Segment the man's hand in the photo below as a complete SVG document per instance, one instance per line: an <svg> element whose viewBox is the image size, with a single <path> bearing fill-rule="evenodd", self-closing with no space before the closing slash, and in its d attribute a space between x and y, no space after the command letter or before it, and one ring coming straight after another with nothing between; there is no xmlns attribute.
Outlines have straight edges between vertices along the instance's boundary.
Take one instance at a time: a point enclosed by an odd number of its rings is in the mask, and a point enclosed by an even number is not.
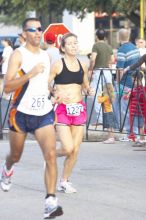
<svg viewBox="0 0 146 220"><path fill-rule="evenodd" d="M45 69L45 64L43 63L39 63L37 64L33 67L31 71L29 71L28 75L29 79L39 74L39 73L43 73Z"/></svg>

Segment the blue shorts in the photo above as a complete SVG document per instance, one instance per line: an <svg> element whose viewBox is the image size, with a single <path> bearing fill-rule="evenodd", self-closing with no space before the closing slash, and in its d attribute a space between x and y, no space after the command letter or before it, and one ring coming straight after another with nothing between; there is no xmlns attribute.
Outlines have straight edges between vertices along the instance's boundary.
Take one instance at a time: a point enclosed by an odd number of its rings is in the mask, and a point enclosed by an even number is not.
<svg viewBox="0 0 146 220"><path fill-rule="evenodd" d="M17 111L17 109L13 108L10 110L8 122L9 125L9 129L13 131L18 132L29 133L27 132L34 133L35 131L35 130L48 125L53 124L54 124L55 116L55 114L53 110L50 112L42 116L30 115Z"/></svg>
<svg viewBox="0 0 146 220"><path fill-rule="evenodd" d="M143 128L144 126L144 117L142 116L134 116L133 119L133 126L140 128Z"/></svg>

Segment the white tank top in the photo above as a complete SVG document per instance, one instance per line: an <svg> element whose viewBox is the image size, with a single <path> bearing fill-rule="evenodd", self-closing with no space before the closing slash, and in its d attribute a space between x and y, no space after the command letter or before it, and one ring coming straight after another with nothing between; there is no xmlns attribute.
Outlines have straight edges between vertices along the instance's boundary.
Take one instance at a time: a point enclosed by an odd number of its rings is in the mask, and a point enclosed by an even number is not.
<svg viewBox="0 0 146 220"><path fill-rule="evenodd" d="M53 107L51 102L48 98L49 94L48 85L48 80L50 72L50 63L49 58L47 52L40 49L39 53L35 54L26 49L26 48L22 46L17 49L18 50L19 50L21 54L22 58L22 64L20 69L23 70L23 71L18 72L18 77L22 77L21 76L20 72L22 73L24 71L24 74L26 74L38 63L44 63L45 67L45 69L43 73L39 73L39 74L32 78L22 87L20 92L15 91L14 100L14 105L17 106L17 110L19 111L27 114L41 116L46 114L51 111Z"/></svg>

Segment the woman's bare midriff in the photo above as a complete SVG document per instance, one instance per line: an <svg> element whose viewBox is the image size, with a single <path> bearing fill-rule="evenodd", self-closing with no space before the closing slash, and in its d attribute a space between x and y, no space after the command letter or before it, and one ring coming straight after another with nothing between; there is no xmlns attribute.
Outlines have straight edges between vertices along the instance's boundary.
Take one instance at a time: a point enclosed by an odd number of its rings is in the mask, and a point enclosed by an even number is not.
<svg viewBox="0 0 146 220"><path fill-rule="evenodd" d="M65 85L56 85L56 95L54 96L58 97L59 103L69 104L72 103L76 103L82 100L81 85L75 84L69 84Z"/></svg>

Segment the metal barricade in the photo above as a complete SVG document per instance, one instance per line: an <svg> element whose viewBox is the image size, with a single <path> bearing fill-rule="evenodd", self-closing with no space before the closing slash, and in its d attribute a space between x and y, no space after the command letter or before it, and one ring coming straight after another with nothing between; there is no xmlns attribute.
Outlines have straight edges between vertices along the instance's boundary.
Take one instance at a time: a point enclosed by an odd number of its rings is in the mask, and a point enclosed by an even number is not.
<svg viewBox="0 0 146 220"><path fill-rule="evenodd" d="M6 131L8 128L8 124L7 122L9 109L11 101L11 97L10 95L9 99L5 97L3 91L2 94L0 98L0 139L3 139L3 134L5 129Z"/></svg>
<svg viewBox="0 0 146 220"><path fill-rule="evenodd" d="M118 83L117 83L119 76L117 70L114 70L115 73L113 75L113 69L108 69L110 72L110 81L113 85L115 94L116 97L114 102L111 102L113 109L113 113L115 116L115 120L118 126L116 128L114 132L117 133L129 134L129 138L135 141L135 138L133 134L139 134L139 131L137 127L133 128L134 126L133 122L132 122L135 117L141 117L141 115L133 115L131 118L131 96L125 100L124 100L126 95L130 92L131 93L135 90L134 85L137 80L137 76L135 73L135 77L133 81L132 88L128 90L126 86L124 85L122 86ZM109 78L107 76L106 72L107 68L101 68L97 70L101 74L97 74L99 79L95 79L96 76L96 70L93 76L91 82L91 86L94 85L95 92L95 96L93 97L88 96L85 100L87 105L88 121L87 119L86 128L86 139L88 140L89 135L89 131L102 131L108 132L106 131L108 130L103 128L103 124L104 118L102 118L102 123L99 119L102 112L103 114L103 105L101 105L100 111L96 112L97 97L102 92L99 90L102 90L104 85L105 84L109 82ZM143 90L145 95L146 94L146 90L143 84L142 86ZM125 108L123 112L123 103L125 102L126 103L124 108ZM146 99L144 94L144 100L145 98L144 103L146 103ZM140 107L138 99L137 101L137 102ZM146 119L146 114L145 112L145 116L143 115ZM96 83L92 81L96 80ZM126 131L126 126L128 131ZM135 114L137 114L136 111ZM145 110L146 111L146 107Z"/></svg>
<svg viewBox="0 0 146 220"><path fill-rule="evenodd" d="M98 131L107 132L107 129L104 129L103 124L104 119L103 116L103 104L100 104L97 109L98 104L97 99L98 95L102 93L103 87L106 83L112 83L113 87L114 87L115 99L114 101L111 100L112 107L115 118L116 128L114 132L117 133L122 133L126 134L127 132L125 130L126 120L127 122L128 120L130 129L129 134L129 138L131 134L131 139L136 137L132 134L139 134L139 131L135 132L133 129L133 125L134 113L131 117L131 98L130 96L127 100L127 105L125 109L125 113L123 114L122 106L123 98L126 94L125 87L121 88L119 83L117 83L117 78L119 78L118 74L116 69L98 68L92 76L90 85L95 88L95 96L93 97L89 96L85 96L85 100L87 108L87 115L86 132L85 137L87 141L88 139L90 130L91 131ZM3 94L0 98L0 139L4 138L3 137L3 130L8 128L7 120L9 108L11 101L11 97L9 100L5 100L3 96ZM143 86L144 92L144 100L145 106L146 104L146 91L145 86ZM135 77L131 90L132 92L134 88L134 82L138 79ZM146 118L146 106L145 107L144 118Z"/></svg>

